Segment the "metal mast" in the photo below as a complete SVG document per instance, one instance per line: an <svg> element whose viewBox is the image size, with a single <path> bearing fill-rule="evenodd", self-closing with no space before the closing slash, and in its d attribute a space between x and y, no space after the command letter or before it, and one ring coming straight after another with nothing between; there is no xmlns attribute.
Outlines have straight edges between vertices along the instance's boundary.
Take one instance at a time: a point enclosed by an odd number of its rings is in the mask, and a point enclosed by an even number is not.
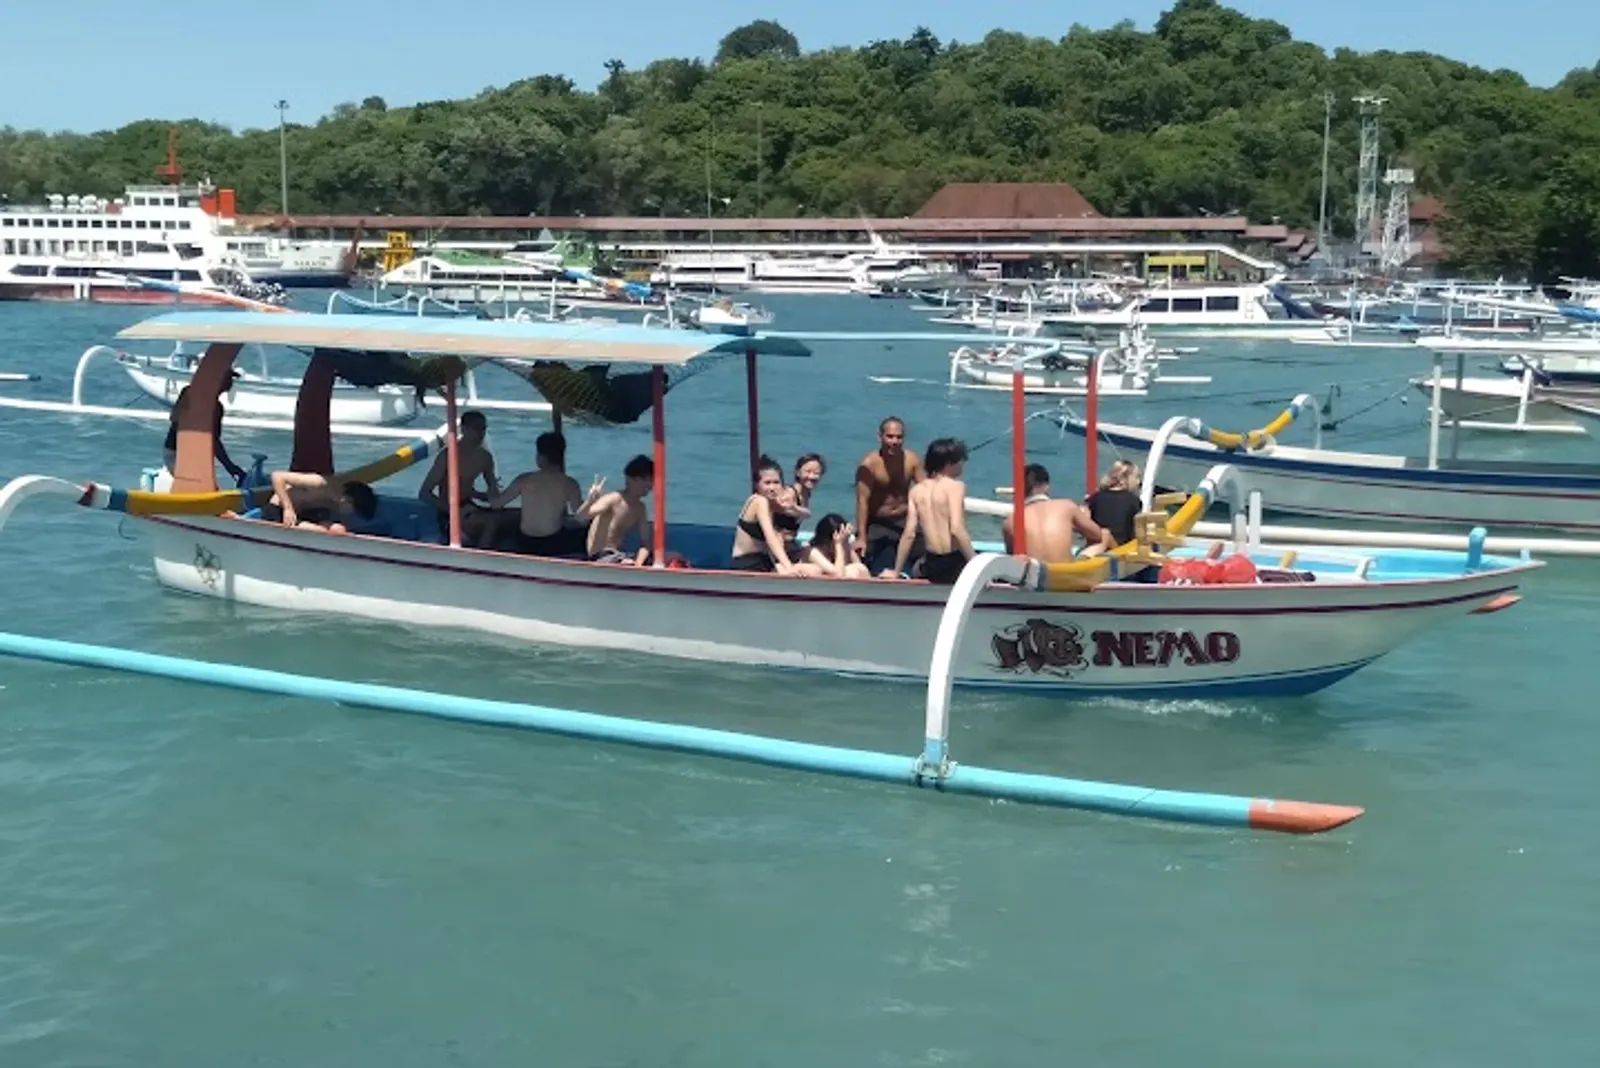
<svg viewBox="0 0 1600 1068"><path fill-rule="evenodd" d="M1325 116L1321 174L1321 186L1317 236L1317 248L1320 255L1326 259L1328 254L1327 243L1327 209L1329 149L1331 134L1331 116L1334 97L1331 93L1324 93Z"/></svg>
<svg viewBox="0 0 1600 1068"><path fill-rule="evenodd" d="M1415 180L1414 170L1404 168L1391 168L1385 173L1384 180L1390 191L1384 222L1382 242L1380 248L1380 268L1386 273L1396 272L1411 258L1410 209L1410 192Z"/></svg>
<svg viewBox="0 0 1600 1068"><path fill-rule="evenodd" d="M1387 98L1363 94L1352 99L1360 106L1361 128L1357 199L1355 226L1358 251L1367 251L1372 243L1377 242L1377 206L1380 141L1380 113Z"/></svg>

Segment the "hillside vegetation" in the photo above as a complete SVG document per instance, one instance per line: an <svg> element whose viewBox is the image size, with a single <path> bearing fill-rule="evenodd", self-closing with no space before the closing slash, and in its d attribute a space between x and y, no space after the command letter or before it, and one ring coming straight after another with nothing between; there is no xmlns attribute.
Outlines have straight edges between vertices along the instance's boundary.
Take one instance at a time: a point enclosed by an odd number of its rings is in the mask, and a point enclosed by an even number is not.
<svg viewBox="0 0 1600 1068"><path fill-rule="evenodd" d="M1553 89L1532 88L1518 73L1484 70L1426 53L1333 51L1294 40L1286 27L1203 0L1180 0L1146 33L1127 22L1099 31L1073 25L1056 41L995 30L977 44L942 42L925 30L858 48L807 52L783 26L763 19L726 36L713 62L663 58L638 71L613 60L595 92L580 91L567 77L539 75L465 99L391 108L376 96L289 131L291 207L298 212L696 215L707 209L707 160L718 215L905 215L947 181L1071 181L1106 215L1248 214L1254 220L1314 226L1318 205L1325 93L1334 97L1330 201L1336 234L1350 233L1358 150L1357 93L1384 95L1382 166L1412 166L1421 190L1442 198L1454 267L1486 273L1600 274L1600 68L1574 71ZM165 119L87 135L0 130L0 192L19 202L54 192L116 194L127 181L150 181L165 152ZM278 133L184 121L180 144L186 174L204 173L239 190L242 211L275 211L278 201Z"/></svg>

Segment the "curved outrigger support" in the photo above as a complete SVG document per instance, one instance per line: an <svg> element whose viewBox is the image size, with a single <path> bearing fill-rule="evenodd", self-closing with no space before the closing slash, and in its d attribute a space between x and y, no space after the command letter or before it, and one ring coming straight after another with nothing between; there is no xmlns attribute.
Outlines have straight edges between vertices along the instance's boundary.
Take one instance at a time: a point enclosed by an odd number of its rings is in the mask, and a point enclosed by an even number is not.
<svg viewBox="0 0 1600 1068"><path fill-rule="evenodd" d="M15 478L0 489L0 531L22 502L39 496L66 499L84 507L139 516L174 515L202 516L245 511L265 503L271 496L271 486L254 486L244 489L184 493L118 489L100 482L76 483L50 476L28 475ZM448 431L443 426L379 459L339 474L343 480L374 483L435 454L444 444Z"/></svg>
<svg viewBox="0 0 1600 1068"><path fill-rule="evenodd" d="M1228 451L1256 451L1273 445L1276 436L1289 426L1300 412L1320 413L1320 403L1311 394L1302 394L1295 397L1287 408L1263 428L1243 433L1219 431L1209 427L1196 417L1175 416L1167 420L1158 431L1150 447L1144 467L1140 496L1146 511L1151 508L1157 474L1167 446L1173 436L1181 433ZM1314 448L1321 448L1321 420L1314 424Z"/></svg>
<svg viewBox="0 0 1600 1068"><path fill-rule="evenodd" d="M1361 816L1363 809L1348 806L1153 789L1144 787L960 766L950 758L948 735L954 661L973 607L991 580L1037 589L1052 588L1051 565L1023 557L986 553L975 556L958 577L942 614L934 645L926 698L923 751L913 768L913 783L919 787L1127 816L1302 834L1319 833L1339 827Z"/></svg>

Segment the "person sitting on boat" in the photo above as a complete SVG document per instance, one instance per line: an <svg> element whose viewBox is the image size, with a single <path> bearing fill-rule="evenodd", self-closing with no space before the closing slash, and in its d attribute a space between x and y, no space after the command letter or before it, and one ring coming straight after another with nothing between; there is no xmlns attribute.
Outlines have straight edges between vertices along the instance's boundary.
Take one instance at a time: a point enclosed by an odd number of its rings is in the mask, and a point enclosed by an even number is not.
<svg viewBox="0 0 1600 1068"><path fill-rule="evenodd" d="M765 454L757 460L753 491L742 507L737 520L729 565L735 570L772 573L813 575L821 573L820 569L804 562L804 552L797 541L800 519L785 504L786 489L783 484L780 465Z"/></svg>
<svg viewBox="0 0 1600 1068"><path fill-rule="evenodd" d="M1134 539L1135 517L1143 510L1139 490L1141 473L1137 465L1127 460L1118 460L1112 464L1100 481L1098 489L1086 499L1092 520L1111 534L1117 544L1123 544Z"/></svg>
<svg viewBox="0 0 1600 1068"><path fill-rule="evenodd" d="M899 417L889 416L879 426L879 448L863 457L856 471L856 527L865 543L861 548L863 561L874 574L887 568L894 559L905 528L910 488L927 477L923 464L913 451L905 448L905 425ZM920 544L913 542L912 560L921 556Z"/></svg>
<svg viewBox="0 0 1600 1068"><path fill-rule="evenodd" d="M1086 508L1071 500L1050 497L1050 474L1042 464L1028 464L1024 471L1025 494L1022 506L1028 556L1044 562L1066 562L1073 559L1074 533L1082 533L1087 546L1098 546L1106 551L1116 547L1116 542L1109 531L1095 523ZM1002 522L1002 534L1006 552L1014 552L1015 515L1014 511Z"/></svg>
<svg viewBox="0 0 1600 1068"><path fill-rule="evenodd" d="M169 472L176 472L177 446L180 414L185 410L190 398L190 385L185 385L180 391L171 410L164 446L164 464ZM214 406L213 438L215 459L222 464L237 485L242 483L246 473L245 469L231 460L222 438L223 406L219 397ZM240 373L235 371L232 376L237 379Z"/></svg>
<svg viewBox="0 0 1600 1068"><path fill-rule="evenodd" d="M814 567L824 576L857 579L870 579L871 575L866 566L857 559L853 528L843 516L836 513L829 513L819 520L804 559L805 563Z"/></svg>
<svg viewBox="0 0 1600 1068"><path fill-rule="evenodd" d="M926 455L926 478L912 486L908 495L905 525L896 551L893 569L886 571L879 577L894 577L906 574L907 563L919 534L926 548L920 575L932 584L953 585L967 563L975 554L965 523L965 487L961 479L967 454L966 446L958 439L942 438L930 443Z"/></svg>
<svg viewBox="0 0 1600 1068"><path fill-rule="evenodd" d="M785 514L801 519L810 517L810 502L815 491L826 471L826 461L817 453L805 453L794 464L793 484L780 493L778 502Z"/></svg>
<svg viewBox="0 0 1600 1068"><path fill-rule="evenodd" d="M273 494L270 504L278 509L281 522L288 527L308 527L324 529L332 533L348 533L345 521L356 517L367 522L376 515L377 498L369 485L358 481L346 481L334 476L283 470L272 472L270 478Z"/></svg>
<svg viewBox="0 0 1600 1068"><path fill-rule="evenodd" d="M598 479L590 491L589 497L574 515L581 522L588 521L587 553L590 561L643 566L650 558L651 527L643 502L653 487L655 469L652 459L638 454L624 468L624 489L602 494L604 479ZM639 548L631 557L622 547L629 533L638 533Z"/></svg>
<svg viewBox="0 0 1600 1068"><path fill-rule="evenodd" d="M564 463L566 444L563 434L547 431L536 439L536 470L519 474L498 494L488 501L489 516L513 501L520 499L518 524L509 542L519 552L534 555L560 557L587 555L587 526L578 524L573 517L588 503L598 498L604 479L597 479L586 497L575 479L567 475Z"/></svg>
<svg viewBox="0 0 1600 1068"><path fill-rule="evenodd" d="M1143 511L1140 493L1141 472L1139 467L1130 461L1120 460L1111 465L1096 491L1086 499L1091 518L1105 530L1115 544L1124 544L1135 539L1135 518ZM1156 568L1147 566L1128 577L1126 581L1156 583L1159 574ZM1164 492L1163 487L1157 486L1156 492Z"/></svg>
<svg viewBox="0 0 1600 1068"><path fill-rule="evenodd" d="M475 544L483 540L492 524L492 516L484 514L475 505L486 504L500 493L493 456L484 444L487 432L487 419L480 411L467 411L460 416L457 443L457 455L464 543ZM447 448L437 455L419 490L419 498L435 507L440 537L447 540L450 535L450 509L447 483L449 458ZM481 478L485 489L477 488Z"/></svg>

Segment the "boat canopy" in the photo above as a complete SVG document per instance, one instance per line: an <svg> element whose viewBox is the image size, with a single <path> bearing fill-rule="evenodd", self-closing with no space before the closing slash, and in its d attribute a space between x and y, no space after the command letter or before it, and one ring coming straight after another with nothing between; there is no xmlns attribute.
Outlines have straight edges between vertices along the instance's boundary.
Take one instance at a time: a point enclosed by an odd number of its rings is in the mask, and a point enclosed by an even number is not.
<svg viewBox="0 0 1600 1068"><path fill-rule="evenodd" d="M421 317L379 317L356 314L277 315L268 313L195 311L167 313L133 325L118 333L120 339L204 342L212 344L258 344L373 353L406 353L422 356L453 356L468 361L553 361L589 364L685 365L698 358L717 355L810 356L810 349L797 338L757 334L737 335L615 324L533 322L514 320L469 320Z"/></svg>

